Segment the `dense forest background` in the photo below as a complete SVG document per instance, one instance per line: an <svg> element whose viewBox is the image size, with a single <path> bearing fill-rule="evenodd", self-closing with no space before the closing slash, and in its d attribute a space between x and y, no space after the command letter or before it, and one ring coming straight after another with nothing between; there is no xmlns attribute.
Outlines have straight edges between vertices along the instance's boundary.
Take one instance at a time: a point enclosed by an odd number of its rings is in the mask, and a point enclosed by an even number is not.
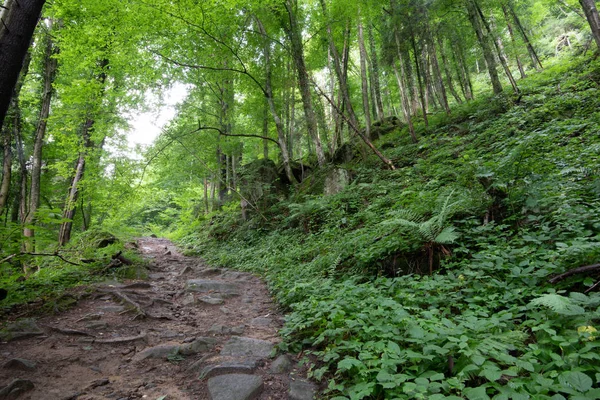
<svg viewBox="0 0 600 400"><path fill-rule="evenodd" d="M600 299L595 292L600 250L599 155L600 20L594 0L403 0L235 1L56 0L46 3L15 85L2 126L3 172L0 187L0 281L8 290L4 311L106 274L104 266L134 235L167 235L216 264L249 270L265 276L280 304L290 312L284 332L284 350L309 349L313 378L327 383L326 395L335 398L514 398L599 398L600 385L596 336ZM188 94L152 146L128 146L129 115L159 108L155 101L176 84L185 87ZM21 6L16 0L5 0L0 42L10 39L10 22ZM121 278L137 272L123 268Z"/></svg>

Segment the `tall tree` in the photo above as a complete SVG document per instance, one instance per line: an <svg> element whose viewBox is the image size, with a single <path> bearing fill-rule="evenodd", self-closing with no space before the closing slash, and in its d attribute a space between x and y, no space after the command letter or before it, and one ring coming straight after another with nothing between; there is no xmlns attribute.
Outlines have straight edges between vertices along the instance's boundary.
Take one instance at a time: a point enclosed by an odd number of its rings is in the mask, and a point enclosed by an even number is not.
<svg viewBox="0 0 600 400"><path fill-rule="evenodd" d="M580 5L581 5L587 20L589 24L591 29L592 35L597 45L599 52L600 50L600 17L597 9L595 4L595 0L579 0Z"/></svg>
<svg viewBox="0 0 600 400"><path fill-rule="evenodd" d="M10 102L17 81L36 26L38 22L45 0L5 0L0 17L0 130L1 130Z"/></svg>

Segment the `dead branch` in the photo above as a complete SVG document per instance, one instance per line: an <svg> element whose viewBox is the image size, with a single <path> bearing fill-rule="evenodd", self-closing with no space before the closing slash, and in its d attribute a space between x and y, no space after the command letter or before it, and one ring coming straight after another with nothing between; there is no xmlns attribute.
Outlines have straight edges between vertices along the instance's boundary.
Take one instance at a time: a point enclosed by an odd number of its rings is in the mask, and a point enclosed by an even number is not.
<svg viewBox="0 0 600 400"><path fill-rule="evenodd" d="M50 326L47 327L53 331L66 335L84 336L95 337L95 336L86 332L72 329L68 329Z"/></svg>
<svg viewBox="0 0 600 400"><path fill-rule="evenodd" d="M554 277L548 280L549 283L554 284L559 282L573 275L580 274L586 274L598 271L600 271L600 262L599 264L595 264L576 268L572 269Z"/></svg>
<svg viewBox="0 0 600 400"><path fill-rule="evenodd" d="M82 264L70 261L66 259L61 255L58 253L39 253L23 252L19 252L21 253L16 253L8 256L1 260L0 259L0 263L2 263L10 260L15 257L20 256L26 255L33 256L41 256L56 257L65 262L71 265L78 266L82 266Z"/></svg>

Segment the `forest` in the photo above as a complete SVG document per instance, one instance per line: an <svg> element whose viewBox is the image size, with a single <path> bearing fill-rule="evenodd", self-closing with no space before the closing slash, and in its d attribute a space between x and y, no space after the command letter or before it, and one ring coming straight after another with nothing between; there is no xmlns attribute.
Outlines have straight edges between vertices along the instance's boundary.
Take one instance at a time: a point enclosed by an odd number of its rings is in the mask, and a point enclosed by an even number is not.
<svg viewBox="0 0 600 400"><path fill-rule="evenodd" d="M265 280L271 296L285 316L278 353L302 354L308 378L319 387L319 399L600 399L600 360L598 335L600 312L600 19L595 0L152 0L4 0L0 12L0 115L2 172L0 186L0 330L9 319L43 313L59 313L75 305L67 294L107 279L140 279L147 262L140 255L134 238L153 236L171 239L187 255L200 257L212 266L250 272ZM132 116L158 116L175 90L181 95L174 114L149 145L132 144L131 134L145 135Z"/></svg>

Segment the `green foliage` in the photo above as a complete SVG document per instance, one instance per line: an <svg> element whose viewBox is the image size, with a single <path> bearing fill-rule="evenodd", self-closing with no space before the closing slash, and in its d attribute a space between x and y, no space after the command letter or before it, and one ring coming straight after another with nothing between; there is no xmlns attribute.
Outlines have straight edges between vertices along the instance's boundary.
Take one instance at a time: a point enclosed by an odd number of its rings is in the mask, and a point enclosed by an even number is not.
<svg viewBox="0 0 600 400"><path fill-rule="evenodd" d="M312 378L327 382L326 396L337 399L391 398L400 399L521 399L598 398L599 392L598 334L600 295L579 293L596 281L575 276L554 287L547 285L548 277L576 266L596 263L600 254L600 203L598 199L599 142L593 126L600 104L597 83L582 82L581 76L595 76L600 69L599 63L580 59L567 68L561 65L521 83L525 95L516 103L509 97L466 104L432 128L417 146L405 143L406 131L384 137L388 155L406 162L395 172L352 166L354 181L340 194L329 196L297 195L264 211L267 221L257 218L243 222L234 211L212 220L210 229L195 227L180 242L217 264L263 274L279 303L289 311L284 329L281 351L309 351L318 361L309 368ZM428 259L422 250L429 244L443 246L450 250L433 276L421 276ZM228 232L215 240L215 229ZM556 80L562 81L560 93L554 89Z"/></svg>

